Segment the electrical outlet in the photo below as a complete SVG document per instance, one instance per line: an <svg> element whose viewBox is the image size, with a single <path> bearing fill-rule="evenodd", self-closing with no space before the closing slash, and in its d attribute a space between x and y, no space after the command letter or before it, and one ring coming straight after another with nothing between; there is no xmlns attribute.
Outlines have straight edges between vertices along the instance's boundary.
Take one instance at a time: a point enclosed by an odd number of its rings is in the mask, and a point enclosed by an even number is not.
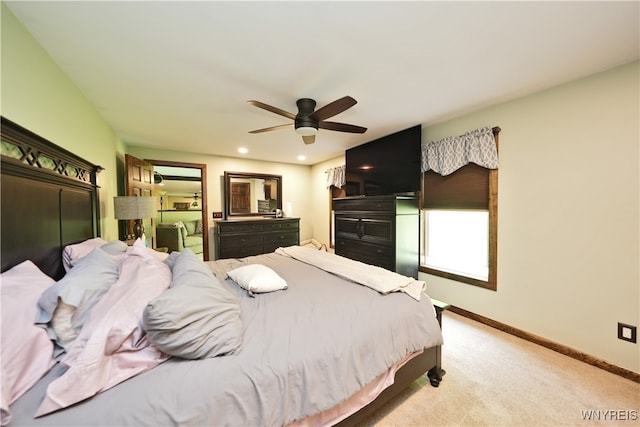
<svg viewBox="0 0 640 427"><path fill-rule="evenodd" d="M618 338L622 340L628 341L633 343L637 343L637 327L635 326L618 322Z"/></svg>

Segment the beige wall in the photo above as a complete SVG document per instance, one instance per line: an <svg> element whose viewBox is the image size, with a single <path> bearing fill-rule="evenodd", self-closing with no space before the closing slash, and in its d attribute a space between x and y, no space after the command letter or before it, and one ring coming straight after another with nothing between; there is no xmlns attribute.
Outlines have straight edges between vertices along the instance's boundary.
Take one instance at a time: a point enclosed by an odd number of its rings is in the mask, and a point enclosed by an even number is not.
<svg viewBox="0 0 640 427"><path fill-rule="evenodd" d="M113 216L113 196L117 195L116 166L116 147L122 150L123 146L113 131L91 104L19 22L3 2L1 9L2 18L1 37L1 57L2 67L1 84L2 90L1 99L2 115L37 134L95 164L106 168L98 175L101 221L101 235L108 240L117 238L117 224Z"/></svg>
<svg viewBox="0 0 640 427"><path fill-rule="evenodd" d="M428 293L433 297L559 343L636 372L640 371L640 346L617 339L617 322L640 325L639 176L639 62L628 65L439 124L423 126L423 141L435 140L484 126L500 126L500 154L498 232L498 291L494 292L422 273L419 277L426 281ZM327 168L345 163L341 157L313 167L314 203L320 213L328 210L328 197L324 188L317 190ZM313 217L314 228L324 235L328 234L328 221L322 213Z"/></svg>
<svg viewBox="0 0 640 427"><path fill-rule="evenodd" d="M223 179L224 171L261 173L282 175L282 187L283 203L290 202L292 206L292 216L301 218L300 225L300 240L309 239L313 236L312 209L312 199L310 189L311 170L310 166L268 162L216 156L155 149L130 145L127 153L139 158L155 160L165 160L207 164L207 206L209 218L209 226L213 226L212 211L224 211L224 184ZM210 259L213 259L215 238L214 240L211 228L209 232Z"/></svg>

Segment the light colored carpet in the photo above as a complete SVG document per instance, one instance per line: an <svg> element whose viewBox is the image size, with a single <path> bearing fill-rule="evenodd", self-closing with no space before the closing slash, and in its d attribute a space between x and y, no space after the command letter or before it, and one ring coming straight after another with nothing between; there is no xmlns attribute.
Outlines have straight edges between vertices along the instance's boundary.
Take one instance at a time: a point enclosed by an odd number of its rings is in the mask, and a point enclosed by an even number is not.
<svg viewBox="0 0 640 427"><path fill-rule="evenodd" d="M431 387L426 376L421 378L361 425L366 426L640 426L640 384L634 382L453 313L445 312L443 320L444 345L443 350L443 367L447 372L439 388Z"/></svg>

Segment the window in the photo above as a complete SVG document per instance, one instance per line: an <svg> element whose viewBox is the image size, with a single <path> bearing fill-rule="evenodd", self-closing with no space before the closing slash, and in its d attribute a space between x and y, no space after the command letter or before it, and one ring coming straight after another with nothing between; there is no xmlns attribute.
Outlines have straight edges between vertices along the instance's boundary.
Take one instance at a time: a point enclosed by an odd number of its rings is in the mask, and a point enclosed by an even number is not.
<svg viewBox="0 0 640 427"><path fill-rule="evenodd" d="M423 227L421 262L420 271L492 290L497 290L497 199L498 169L492 170L470 163L446 176L442 176L430 171L423 173L422 205ZM493 131L497 149L499 128L495 127Z"/></svg>
<svg viewBox="0 0 640 427"><path fill-rule="evenodd" d="M488 252L489 220L488 211L462 211L428 210L423 213L425 234L423 242L423 263L428 267L481 280L487 281L489 269Z"/></svg>

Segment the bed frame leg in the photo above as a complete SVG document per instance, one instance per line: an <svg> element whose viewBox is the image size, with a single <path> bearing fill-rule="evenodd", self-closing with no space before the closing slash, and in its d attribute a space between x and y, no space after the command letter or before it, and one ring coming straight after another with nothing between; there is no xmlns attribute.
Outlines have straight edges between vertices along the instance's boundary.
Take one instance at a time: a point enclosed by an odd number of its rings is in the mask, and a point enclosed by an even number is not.
<svg viewBox="0 0 640 427"><path fill-rule="evenodd" d="M447 372L441 368L442 364L442 360L441 345L436 347L436 365L429 370L427 374L430 381L431 386L438 387L443 377ZM431 299L435 309L436 313L436 317L439 324L442 329L442 312L450 307L450 304L437 300Z"/></svg>
<svg viewBox="0 0 640 427"><path fill-rule="evenodd" d="M435 366L428 371L427 375L430 381L431 386L436 387L438 387L443 377L446 373L446 371L442 369L438 366Z"/></svg>

